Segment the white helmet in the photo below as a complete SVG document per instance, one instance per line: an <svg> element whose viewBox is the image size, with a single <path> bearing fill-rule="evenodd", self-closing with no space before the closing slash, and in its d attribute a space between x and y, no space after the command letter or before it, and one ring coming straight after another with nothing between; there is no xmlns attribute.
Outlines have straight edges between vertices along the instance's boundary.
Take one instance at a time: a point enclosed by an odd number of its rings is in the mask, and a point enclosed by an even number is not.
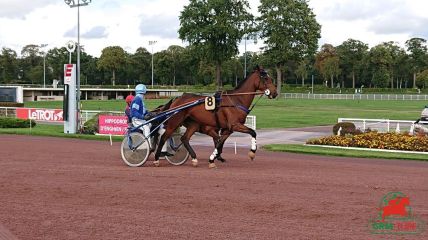
<svg viewBox="0 0 428 240"><path fill-rule="evenodd" d="M146 94L147 90L146 86L143 84L138 84L135 89L136 94Z"/></svg>

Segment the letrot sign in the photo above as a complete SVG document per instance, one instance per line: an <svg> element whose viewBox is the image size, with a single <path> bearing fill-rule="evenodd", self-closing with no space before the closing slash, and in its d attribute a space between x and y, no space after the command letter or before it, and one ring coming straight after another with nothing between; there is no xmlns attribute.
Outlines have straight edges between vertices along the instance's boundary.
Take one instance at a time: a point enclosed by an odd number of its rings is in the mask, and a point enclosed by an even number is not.
<svg viewBox="0 0 428 240"><path fill-rule="evenodd" d="M17 118L22 119L30 119L38 121L55 122L62 122L63 120L63 110L59 109L46 109L26 108L17 108L16 110L16 114Z"/></svg>

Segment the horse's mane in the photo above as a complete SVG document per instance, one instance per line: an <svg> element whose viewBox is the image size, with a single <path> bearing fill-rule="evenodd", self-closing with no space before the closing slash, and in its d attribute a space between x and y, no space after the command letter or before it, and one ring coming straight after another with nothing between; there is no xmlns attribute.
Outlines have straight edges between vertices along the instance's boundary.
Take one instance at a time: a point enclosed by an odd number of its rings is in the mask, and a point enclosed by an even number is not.
<svg viewBox="0 0 428 240"><path fill-rule="evenodd" d="M170 107L172 103L176 98L172 98L169 102L163 105L159 105L159 106L152 110L152 112L159 112L164 111L170 108Z"/></svg>
<svg viewBox="0 0 428 240"><path fill-rule="evenodd" d="M252 74L256 71L258 71L263 74L264 73L266 73L264 69L258 66L253 71L251 74L247 75L247 77L239 82L237 86L233 89L235 90L240 89L238 88L242 87Z"/></svg>
<svg viewBox="0 0 428 240"><path fill-rule="evenodd" d="M240 88L241 87L242 87L252 74L253 72L254 74L254 70L251 74L247 75L247 77L246 78L241 80L235 88L235 90Z"/></svg>

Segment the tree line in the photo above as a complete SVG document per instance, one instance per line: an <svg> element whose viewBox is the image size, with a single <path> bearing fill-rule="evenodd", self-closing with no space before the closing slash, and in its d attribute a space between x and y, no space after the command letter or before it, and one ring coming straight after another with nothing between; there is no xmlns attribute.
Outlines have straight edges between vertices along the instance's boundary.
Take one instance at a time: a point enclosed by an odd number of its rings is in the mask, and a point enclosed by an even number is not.
<svg viewBox="0 0 428 240"><path fill-rule="evenodd" d="M133 53L129 53L119 46L110 46L103 49L99 58L87 54L83 48L81 54L81 85L134 85L138 83L151 84L152 67L151 62L153 57L154 81L155 85L214 85L221 89L224 84L236 85L249 71L259 64L270 71L276 80L279 90L284 82L304 85L309 83L308 78L314 74L317 84L324 84L330 87L379 87L402 88L417 87L422 88L428 86L428 64L427 41L422 38L411 38L407 42L404 49L394 42L383 42L371 48L362 41L350 39L337 46L325 44L318 49L321 28L306 0L261 0L258 8L259 16L255 17L249 11L249 3L244 0L190 0L179 15L180 27L178 31L180 39L188 43L187 47L173 45L162 51L152 54L146 48L140 47ZM51 49L45 53L40 45L30 44L23 47L18 58L16 51L3 46L0 55L0 84L43 84L43 62L46 61L46 83L51 83L53 79L63 81L63 64L68 63L69 54L65 47ZM258 52L249 52L239 55L238 46L245 39L263 41L264 47ZM76 62L76 53L72 53L72 62Z"/></svg>

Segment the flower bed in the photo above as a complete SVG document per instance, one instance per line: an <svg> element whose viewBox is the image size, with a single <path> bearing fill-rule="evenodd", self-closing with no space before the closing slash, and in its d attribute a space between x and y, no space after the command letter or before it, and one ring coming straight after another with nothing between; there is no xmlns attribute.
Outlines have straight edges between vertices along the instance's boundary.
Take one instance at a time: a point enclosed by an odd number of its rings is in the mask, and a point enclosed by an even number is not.
<svg viewBox="0 0 428 240"><path fill-rule="evenodd" d="M317 139L311 139L307 141L307 144L318 145L326 145L335 146L367 148L397 150L412 151L428 152L428 137L424 136L413 136L408 134L388 133L368 132L364 133L355 135L335 136L330 136Z"/></svg>

